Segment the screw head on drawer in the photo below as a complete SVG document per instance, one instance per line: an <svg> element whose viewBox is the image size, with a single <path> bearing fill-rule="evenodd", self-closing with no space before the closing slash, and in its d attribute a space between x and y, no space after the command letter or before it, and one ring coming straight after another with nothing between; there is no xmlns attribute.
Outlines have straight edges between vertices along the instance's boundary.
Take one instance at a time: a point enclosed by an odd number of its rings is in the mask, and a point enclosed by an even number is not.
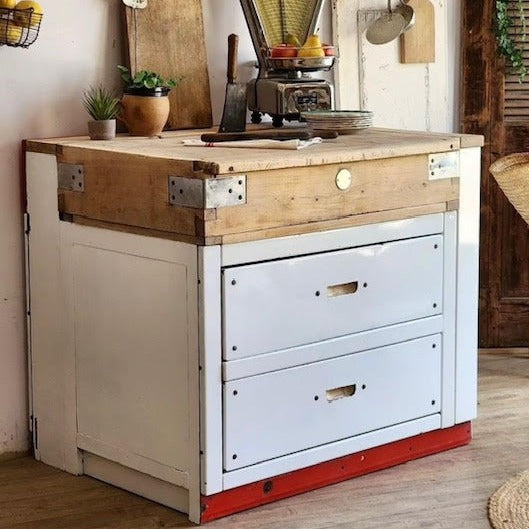
<svg viewBox="0 0 529 529"><path fill-rule="evenodd" d="M266 481L263 486L263 492L266 494L270 493L272 491L273 487L273 482L271 481Z"/></svg>
<svg viewBox="0 0 529 529"><path fill-rule="evenodd" d="M352 183L352 175L350 171L346 169L341 169L336 176L336 187L342 191L346 191L351 187Z"/></svg>

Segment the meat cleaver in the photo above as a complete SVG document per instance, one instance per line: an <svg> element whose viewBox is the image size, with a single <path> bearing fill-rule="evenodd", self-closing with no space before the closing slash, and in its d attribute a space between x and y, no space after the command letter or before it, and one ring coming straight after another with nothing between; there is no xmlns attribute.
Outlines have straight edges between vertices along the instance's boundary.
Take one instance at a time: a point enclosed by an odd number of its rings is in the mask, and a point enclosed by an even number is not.
<svg viewBox="0 0 529 529"><path fill-rule="evenodd" d="M242 83L237 83L238 71L238 46L239 38L235 33L228 36L228 57L227 80L224 108L221 123L219 128L219 132L244 132L246 128L247 106L246 84Z"/></svg>

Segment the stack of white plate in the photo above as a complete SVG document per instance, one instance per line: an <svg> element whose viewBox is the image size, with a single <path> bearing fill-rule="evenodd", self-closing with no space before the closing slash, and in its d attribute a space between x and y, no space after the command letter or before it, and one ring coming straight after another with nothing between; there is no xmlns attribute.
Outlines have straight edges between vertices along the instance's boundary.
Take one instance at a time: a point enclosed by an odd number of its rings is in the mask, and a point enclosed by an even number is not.
<svg viewBox="0 0 529 529"><path fill-rule="evenodd" d="M341 134L352 134L366 129L372 126L373 122L373 112L356 110L352 111L337 110L335 111L322 111L302 112L301 116L316 133L318 130L327 131L335 131Z"/></svg>

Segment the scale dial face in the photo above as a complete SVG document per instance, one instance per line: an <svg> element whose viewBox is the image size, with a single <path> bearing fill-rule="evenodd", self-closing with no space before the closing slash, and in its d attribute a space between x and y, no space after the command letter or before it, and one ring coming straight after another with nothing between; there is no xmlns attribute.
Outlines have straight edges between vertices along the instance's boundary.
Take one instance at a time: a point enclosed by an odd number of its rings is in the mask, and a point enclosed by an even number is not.
<svg viewBox="0 0 529 529"><path fill-rule="evenodd" d="M332 107L332 97L331 89L326 83L322 86L312 85L308 86L298 85L286 85L286 89L280 90L282 105L284 106L279 113L288 114L295 114L301 112L320 110L330 110Z"/></svg>
<svg viewBox="0 0 529 529"><path fill-rule="evenodd" d="M142 9L146 8L148 4L148 0L122 0L125 5L134 9Z"/></svg>

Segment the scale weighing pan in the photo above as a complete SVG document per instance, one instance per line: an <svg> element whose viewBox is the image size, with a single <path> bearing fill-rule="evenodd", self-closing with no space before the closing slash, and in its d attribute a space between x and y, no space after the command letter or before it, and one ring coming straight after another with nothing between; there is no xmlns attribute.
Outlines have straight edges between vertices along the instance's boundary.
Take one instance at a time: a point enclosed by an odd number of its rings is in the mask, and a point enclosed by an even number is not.
<svg viewBox="0 0 529 529"><path fill-rule="evenodd" d="M260 67L269 70L299 70L314 71L328 69L334 64L335 56L315 57L271 57L271 51L274 47L284 44L293 39L299 42L298 50L311 34L316 33L325 0L240 0L245 15Z"/></svg>

